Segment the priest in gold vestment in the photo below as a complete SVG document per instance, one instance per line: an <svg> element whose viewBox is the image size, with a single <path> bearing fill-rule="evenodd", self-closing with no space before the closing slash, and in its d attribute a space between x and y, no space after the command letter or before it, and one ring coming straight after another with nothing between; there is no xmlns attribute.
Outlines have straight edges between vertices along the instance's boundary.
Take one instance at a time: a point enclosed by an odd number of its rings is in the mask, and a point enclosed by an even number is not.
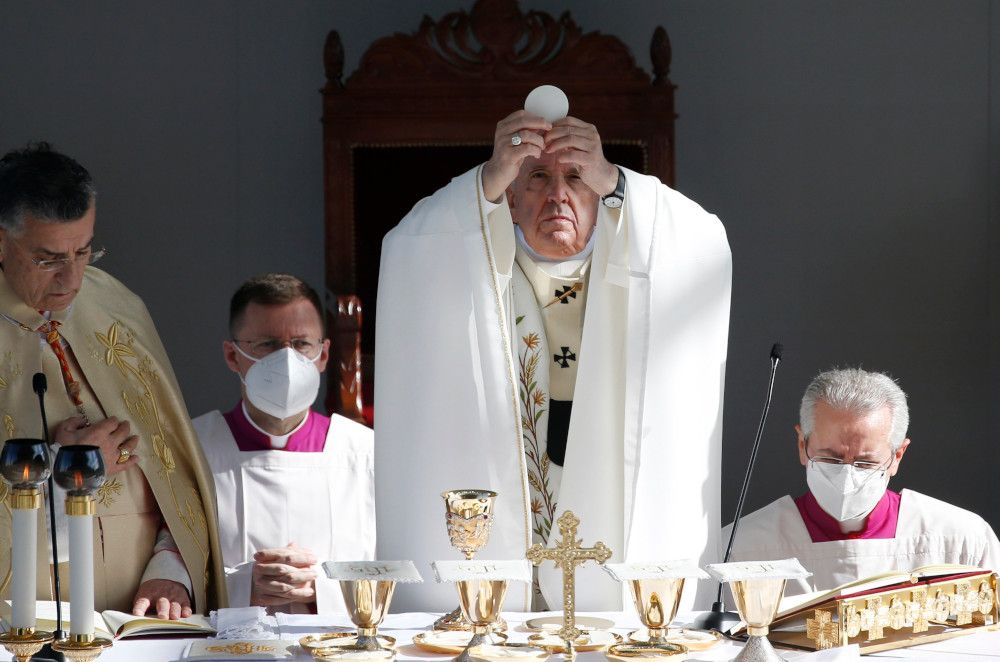
<svg viewBox="0 0 1000 662"><path fill-rule="evenodd" d="M95 195L89 172L73 160L41 144L8 153L0 162L0 433L4 439L42 436L42 422L31 378L42 371L48 382L46 405L52 445L94 444L102 448L108 479L98 493L94 543L95 607L175 618L225 605L225 585L220 571L213 486L169 361L143 301L109 275L89 265L105 252L94 245ZM11 512L5 503L0 510L0 592L6 597L10 584ZM44 521L39 522L38 599L52 599L49 546ZM61 491L57 489L55 530L63 533L67 527ZM60 546L59 575L67 577L65 543ZM63 599L68 599L69 581L62 581Z"/></svg>

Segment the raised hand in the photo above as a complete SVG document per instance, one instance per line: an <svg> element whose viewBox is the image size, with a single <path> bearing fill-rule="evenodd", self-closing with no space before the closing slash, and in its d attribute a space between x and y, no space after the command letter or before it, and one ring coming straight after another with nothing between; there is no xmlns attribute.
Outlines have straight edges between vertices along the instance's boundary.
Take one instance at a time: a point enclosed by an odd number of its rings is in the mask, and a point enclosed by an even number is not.
<svg viewBox="0 0 1000 662"><path fill-rule="evenodd" d="M562 164L573 164L578 167L580 176L584 183L601 197L615 191L618 179L618 168L605 159L600 136L595 126L573 117L566 117L553 122L551 130L544 136L544 152L549 153L556 153L558 162Z"/></svg>
<svg viewBox="0 0 1000 662"><path fill-rule="evenodd" d="M488 200L497 202L517 175L524 160L529 157L539 158L546 143L543 134L554 126L542 118L532 114L520 109L498 122L495 133L493 152L489 161L483 166L482 181L484 193Z"/></svg>

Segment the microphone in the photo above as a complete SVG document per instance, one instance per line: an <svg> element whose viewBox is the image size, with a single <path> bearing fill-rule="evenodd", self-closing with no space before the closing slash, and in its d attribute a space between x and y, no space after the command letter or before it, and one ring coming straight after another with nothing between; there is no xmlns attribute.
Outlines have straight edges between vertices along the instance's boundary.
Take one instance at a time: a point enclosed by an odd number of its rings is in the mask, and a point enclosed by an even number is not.
<svg viewBox="0 0 1000 662"><path fill-rule="evenodd" d="M729 562L756 458L771 402L777 367L782 358L783 348L782 344L776 342L772 347L770 354L771 367L769 381L764 406L755 437L748 465L738 500L734 519L723 563ZM742 620L736 612L726 611L723 599L723 586L720 582L716 599L710 611L697 618L694 624L694 628L713 630L724 633Z"/></svg>
<svg viewBox="0 0 1000 662"><path fill-rule="evenodd" d="M51 532L51 540L53 575L53 585L56 610L56 628L53 634L56 641L66 638L66 634L62 629L61 598L60 591L60 581L58 569L58 542L56 532L56 526L54 498L54 482L52 473L50 470L47 482L49 517ZM38 397L41 416L43 425L42 436L47 446L50 444L47 417L44 403L44 399L47 388L47 379L45 373L40 372L33 374L32 387ZM54 651L46 650L50 654L56 653Z"/></svg>

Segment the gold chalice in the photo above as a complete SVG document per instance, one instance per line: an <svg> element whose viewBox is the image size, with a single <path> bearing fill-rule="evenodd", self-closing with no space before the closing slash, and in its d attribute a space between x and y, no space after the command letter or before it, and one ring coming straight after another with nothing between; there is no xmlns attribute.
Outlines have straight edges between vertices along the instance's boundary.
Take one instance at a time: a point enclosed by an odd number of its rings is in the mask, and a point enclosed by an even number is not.
<svg viewBox="0 0 1000 662"><path fill-rule="evenodd" d="M340 585L346 607L352 621L358 628L358 635L355 643L341 646L341 650L367 651L389 650L378 643L377 628L388 611L396 582L391 580L360 579L362 580L340 580Z"/></svg>
<svg viewBox="0 0 1000 662"><path fill-rule="evenodd" d="M677 612L685 581L683 577L659 578L633 579L628 581L636 610L641 621L648 628L648 638L646 642L611 645L608 651L609 656L630 657L670 657L676 660L684 660L689 650L684 646L667 641L667 631Z"/></svg>
<svg viewBox="0 0 1000 662"><path fill-rule="evenodd" d="M462 552L467 560L473 559L476 552L487 544L493 521L493 506L498 493L481 489L458 489L442 493L446 508L445 515L448 534L452 546ZM433 626L434 630L454 630L469 631L473 626L463 616L461 608L456 608L449 613L436 620ZM501 631L507 628L501 621L496 629Z"/></svg>
<svg viewBox="0 0 1000 662"><path fill-rule="evenodd" d="M456 582L462 614L471 623L473 635L464 651L454 658L454 662L472 662L473 658L470 654L470 649L488 642L487 638L500 615L508 584L507 580L477 579L465 579Z"/></svg>
<svg viewBox="0 0 1000 662"><path fill-rule="evenodd" d="M747 623L748 642L738 655L734 658L734 662L779 662L785 659L776 653L767 638L769 626L777 613L786 583L785 579L774 579L759 578L733 581L730 584L739 614L743 621Z"/></svg>

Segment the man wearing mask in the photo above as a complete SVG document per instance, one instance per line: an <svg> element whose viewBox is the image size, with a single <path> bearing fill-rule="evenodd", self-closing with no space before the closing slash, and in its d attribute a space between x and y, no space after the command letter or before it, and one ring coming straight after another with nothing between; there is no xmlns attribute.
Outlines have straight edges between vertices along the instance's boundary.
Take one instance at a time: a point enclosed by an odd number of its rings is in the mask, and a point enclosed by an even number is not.
<svg viewBox="0 0 1000 662"><path fill-rule="evenodd" d="M330 341L325 338L320 300L314 289L292 275L271 273L249 279L233 295L230 306L229 339L222 342L225 364L240 377L242 398L230 412L212 411L195 419L194 426L214 475L220 519L220 538L231 607L254 605L287 612L331 611L343 607L338 586L325 578L317 564L325 560L365 560L374 558L375 534L372 431L341 416L326 417L312 409L329 356Z"/></svg>
<svg viewBox="0 0 1000 662"><path fill-rule="evenodd" d="M788 495L741 519L731 560L757 561L796 557L814 574L796 586L790 583L785 593L827 590L852 581L887 572L909 570L931 564L960 564L996 570L1000 567L1000 543L990 526L979 515L905 488L899 493L886 489L890 478L895 475L911 440L905 437L909 421L906 395L889 375L845 368L821 373L807 387L800 406L800 422L797 426L799 460L806 469L807 492L794 500ZM728 528L721 539L728 540Z"/></svg>

